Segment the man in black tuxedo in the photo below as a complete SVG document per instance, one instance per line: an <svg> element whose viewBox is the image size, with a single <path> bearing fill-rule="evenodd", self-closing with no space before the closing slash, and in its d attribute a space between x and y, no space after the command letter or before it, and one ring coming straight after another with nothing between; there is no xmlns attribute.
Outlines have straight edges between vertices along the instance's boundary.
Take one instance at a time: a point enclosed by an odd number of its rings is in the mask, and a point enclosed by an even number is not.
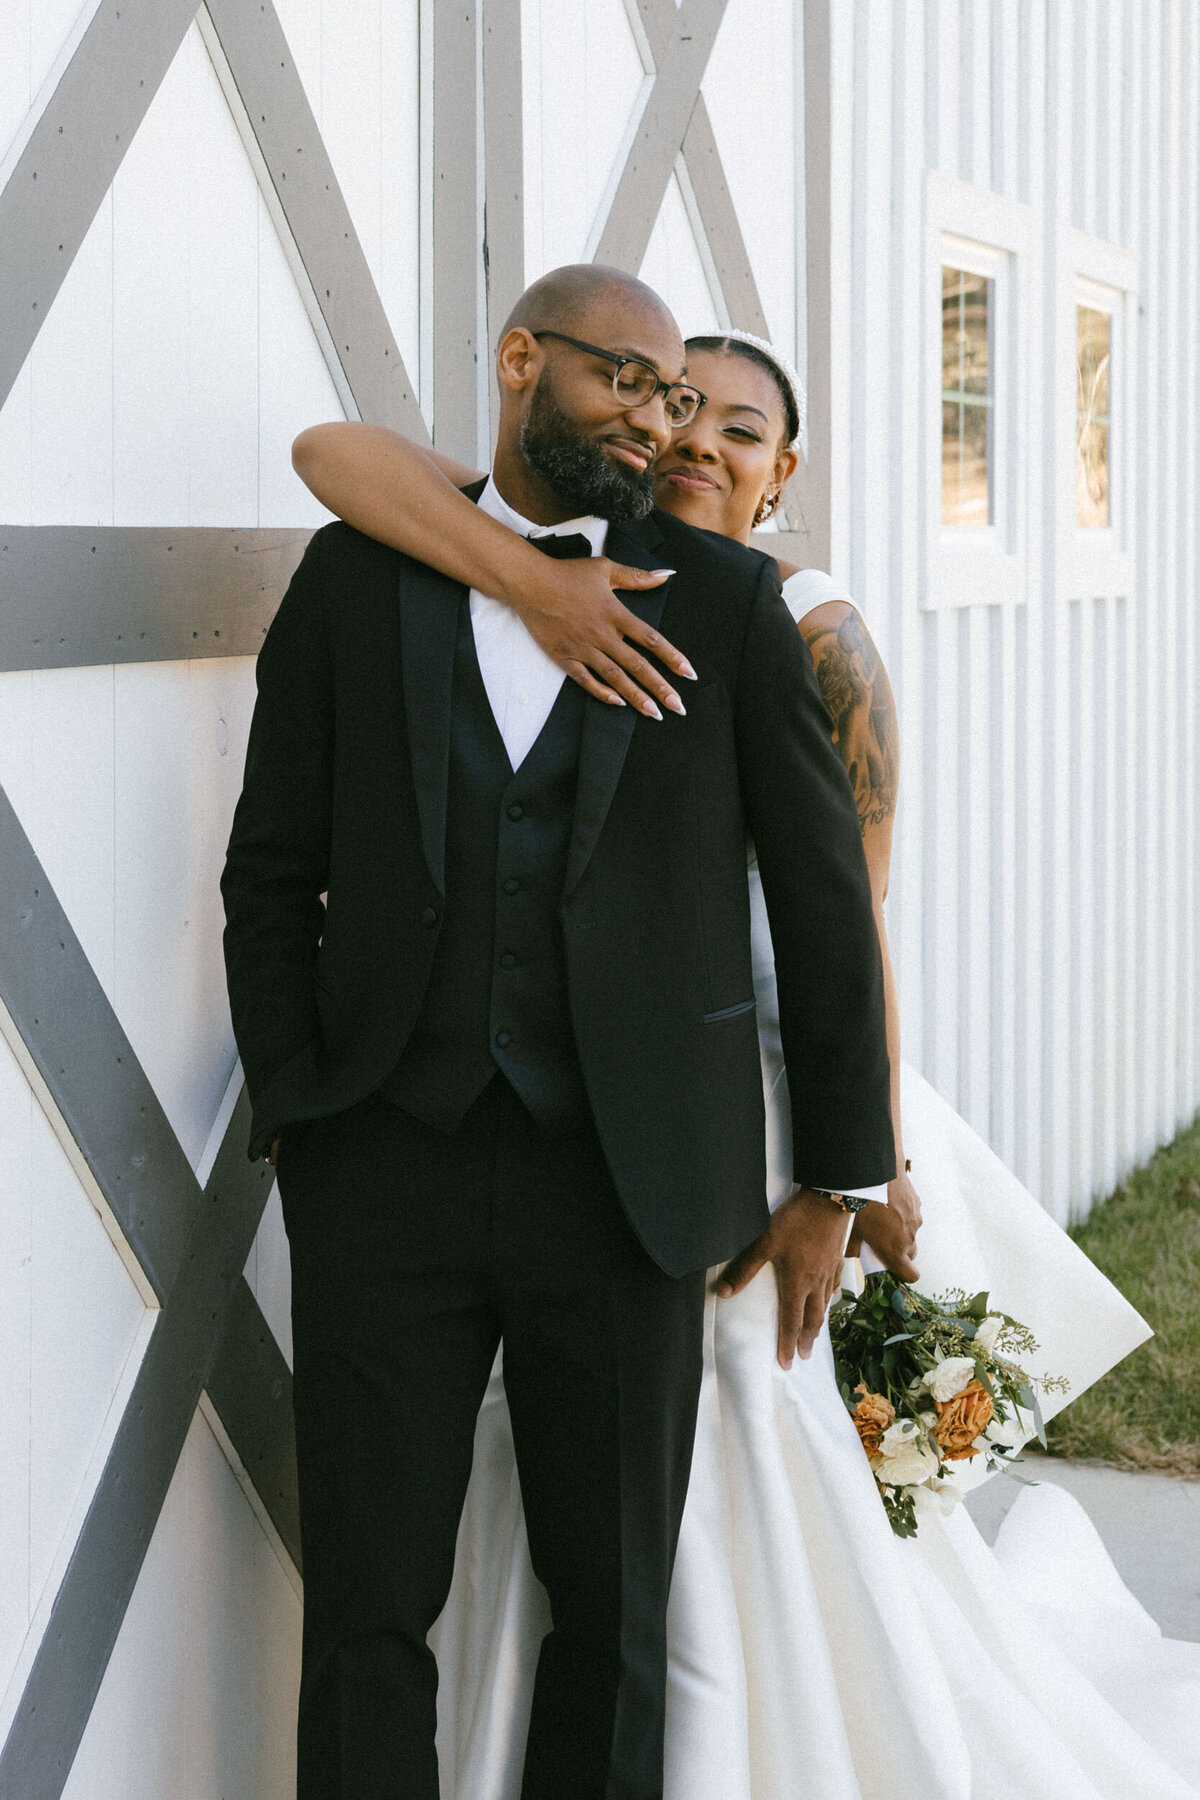
<svg viewBox="0 0 1200 1800"><path fill-rule="evenodd" d="M699 1382L705 1268L746 1247L766 1226L763 1110L751 972L745 843L754 836L776 945L782 1030L793 1102L797 1190L771 1227L794 1272L789 1305L823 1302L846 1222L829 1191L885 1182L894 1171L879 956L856 813L803 642L782 605L774 562L650 510L649 466L687 397L681 336L659 299L631 278L590 267L554 272L519 301L498 350L502 409L495 467L478 503L521 528L576 540L558 548L675 572L666 585L625 598L688 654L700 675L685 715L653 720L585 698L495 603L337 523L315 534L263 646L245 776L223 881L230 1002L254 1111L252 1156L279 1138L279 1180L292 1256L296 1418L306 1593L299 1733L299 1800L436 1797L435 1665L424 1640L448 1593L477 1412L500 1341L532 1554L552 1607L533 1700L522 1800L655 1800L661 1795L666 1598L689 1467Z"/></svg>

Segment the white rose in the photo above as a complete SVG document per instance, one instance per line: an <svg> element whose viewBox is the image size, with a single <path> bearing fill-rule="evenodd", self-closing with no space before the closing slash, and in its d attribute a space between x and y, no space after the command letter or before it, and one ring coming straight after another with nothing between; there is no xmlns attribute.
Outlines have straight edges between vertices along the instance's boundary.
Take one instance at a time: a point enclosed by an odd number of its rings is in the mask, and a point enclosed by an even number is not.
<svg viewBox="0 0 1200 1800"><path fill-rule="evenodd" d="M924 1375L923 1380L937 1401L943 1404L951 1400L964 1390L975 1375L975 1364L972 1358L957 1357L944 1359Z"/></svg>
<svg viewBox="0 0 1200 1800"><path fill-rule="evenodd" d="M1005 1324L1004 1318L994 1315L988 1315L980 1324L975 1334L974 1344L984 1355L989 1356L993 1354L998 1337Z"/></svg>
<svg viewBox="0 0 1200 1800"><path fill-rule="evenodd" d="M930 1516L935 1515L944 1516L950 1514L963 1499L963 1493L950 1481L930 1481L916 1488L913 1495L916 1514Z"/></svg>
<svg viewBox="0 0 1200 1800"><path fill-rule="evenodd" d="M888 1486L912 1486L923 1482L938 1471L938 1458L935 1452L915 1441L910 1441L899 1446L896 1452L882 1457L874 1463L874 1475L880 1484Z"/></svg>
<svg viewBox="0 0 1200 1800"><path fill-rule="evenodd" d="M1012 1448L1018 1447L1026 1441L1028 1432L1018 1415L1005 1419L994 1418L985 1429L984 1437L989 1444Z"/></svg>
<svg viewBox="0 0 1200 1800"><path fill-rule="evenodd" d="M902 1419L894 1423L883 1432L881 1439L881 1453L886 1456L897 1454L921 1434L917 1422L911 1419Z"/></svg>

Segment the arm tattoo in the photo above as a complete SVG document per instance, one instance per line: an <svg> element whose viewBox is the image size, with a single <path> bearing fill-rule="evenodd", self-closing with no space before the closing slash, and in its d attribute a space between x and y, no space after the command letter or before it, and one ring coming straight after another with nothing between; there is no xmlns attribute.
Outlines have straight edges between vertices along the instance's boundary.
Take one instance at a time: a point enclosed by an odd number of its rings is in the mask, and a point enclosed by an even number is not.
<svg viewBox="0 0 1200 1800"><path fill-rule="evenodd" d="M833 721L835 744L850 778L862 830L882 824L895 810L898 777L899 741L896 708L885 666L858 612L852 611L837 630L821 630L810 642L820 693Z"/></svg>

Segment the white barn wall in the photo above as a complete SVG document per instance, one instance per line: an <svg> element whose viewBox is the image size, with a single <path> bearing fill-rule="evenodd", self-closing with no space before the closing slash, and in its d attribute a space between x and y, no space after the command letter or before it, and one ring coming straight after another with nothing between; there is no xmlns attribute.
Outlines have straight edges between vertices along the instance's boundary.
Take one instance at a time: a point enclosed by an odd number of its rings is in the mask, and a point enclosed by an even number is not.
<svg viewBox="0 0 1200 1800"><path fill-rule="evenodd" d="M1197 423L1200 412L1200 23L1188 1L805 0L828 11L833 53L827 108L834 312L827 338L805 338L802 0L732 0L702 87L765 311L778 342L832 382L830 562L860 600L889 664L900 705L905 765L890 915L909 1055L1062 1219L1078 1214L1194 1112L1200 1093L1200 1009L1197 1005ZM342 406L201 32L191 28L0 416L0 523L18 525L315 527L325 516L290 473L291 436ZM217 882L254 697L251 662L234 659L0 675L0 777L194 1166L207 1145L235 1061L220 967ZM292 1588L205 1421L197 1417L68 1793L282 1794L299 1616ZM144 1342L150 1316L15 1063L0 1048L0 1329L9 1381L0 1397L0 1688L29 1658L122 1385ZM964 604L930 593L926 484L940 449L930 426L930 177L966 183L982 218L996 201L1023 232L1019 383L1027 422L1020 463L1021 585L1001 602ZM428 0L277 0L278 10L406 367L430 406ZM526 276L588 252L651 78L623 0L521 0ZM1116 575L1080 582L1071 504L1073 258L1132 268L1128 552ZM0 0L0 158L93 5ZM722 319L686 189L675 175L642 265L691 331ZM282 1349L290 1356L286 1244L276 1199L266 1210L246 1273ZM212 1761L220 1734L237 1738L232 1762ZM159 1670L156 1709L141 1674Z"/></svg>
<svg viewBox="0 0 1200 1800"><path fill-rule="evenodd" d="M313 418L342 416L335 390L204 43L194 26L175 57L0 416L0 521L16 525L318 525L326 517L290 471L290 439ZM252 661L233 659L0 674L0 778L190 1161L199 1163L235 1063L220 945L221 907L217 883L241 775L254 690ZM6 1377L0 1412L0 1740L11 1719L153 1320L8 1048L0 1043L0 1309ZM72 1779L72 1793L284 1795L288 1790L300 1603L208 1427L197 1418ZM75 27L74 11L31 0L0 15L0 69L12 42L26 58L21 93L0 122L10 135ZM248 1274L287 1350L286 1242L276 1202L268 1211ZM398 336L416 336L412 245L400 266L383 257L382 145L376 142L374 251ZM341 67L327 85L348 109L355 71ZM393 142L394 161L412 169L414 142ZM388 190L390 214L403 213L404 180ZM259 1737L241 1731L248 1708Z"/></svg>
<svg viewBox="0 0 1200 1800"><path fill-rule="evenodd" d="M1196 533L1197 20L1187 5L949 3L902 7L868 0L831 14L853 95L851 133L836 128L834 210L851 248L844 324L829 348L847 443L834 449L833 572L848 581L874 627L898 689L905 763L890 916L898 954L907 1052L1062 1219L1081 1215L1135 1163L1192 1117L1197 1104L1196 829L1197 592ZM920 230L930 170L1012 203L1034 226L1027 264L1032 300L1011 378L1025 391L1028 422L1020 495L1025 545L1020 591L1001 605L974 601L970 590L932 604L915 518L936 445L924 422L928 374L920 351L935 296ZM1074 269L1128 263L1136 289L1132 339L1123 346L1129 380L1129 555L1108 574L1079 554L1074 523Z"/></svg>

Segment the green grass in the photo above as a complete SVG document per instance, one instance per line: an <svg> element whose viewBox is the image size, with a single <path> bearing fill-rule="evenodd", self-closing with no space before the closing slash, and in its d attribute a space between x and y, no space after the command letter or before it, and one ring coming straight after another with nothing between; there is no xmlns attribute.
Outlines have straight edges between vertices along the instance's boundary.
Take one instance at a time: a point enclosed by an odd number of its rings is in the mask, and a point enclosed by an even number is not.
<svg viewBox="0 0 1200 1800"><path fill-rule="evenodd" d="M1099 1459L1114 1466L1200 1478L1200 1126L1199 1122L1161 1150L1071 1232L1076 1242L1142 1313L1157 1334L1069 1406L1047 1427L1051 1453L1067 1457Z"/></svg>

